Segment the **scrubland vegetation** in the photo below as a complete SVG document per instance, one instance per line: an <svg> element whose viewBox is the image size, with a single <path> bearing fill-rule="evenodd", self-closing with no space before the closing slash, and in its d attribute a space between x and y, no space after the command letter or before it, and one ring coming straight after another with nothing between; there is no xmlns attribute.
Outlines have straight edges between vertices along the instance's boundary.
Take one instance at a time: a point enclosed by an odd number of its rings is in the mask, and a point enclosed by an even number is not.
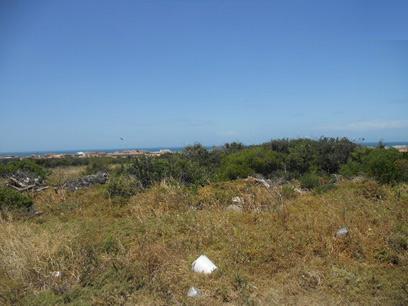
<svg viewBox="0 0 408 306"><path fill-rule="evenodd" d="M8 305L274 305L290 304L311 305L338 305L351 304L408 305L408 156L393 149L359 147L346 139L322 139L317 141L305 139L272 141L263 145L246 147L238 143L228 144L221 148L208 150L199 145L188 147L183 152L159 157L111 160L107 159L92 159L84 161L14 161L1 165L0 172L3 177L21 167L44 176L49 183L57 186L72 178L102 170L109 171L109 183L73 192L49 189L38 193L18 193L5 187L0 188L0 303ZM207 255L219 268L210 275L194 274L190 264L201 254ZM270 179L270 188L246 179L249 175ZM227 209L235 196L242 200L242 211L231 211ZM201 296L192 298L185 295L191 286L201 289ZM336 230L345 226L350 233L344 237L336 237ZM35 216L25 211L33 204L43 214Z"/></svg>

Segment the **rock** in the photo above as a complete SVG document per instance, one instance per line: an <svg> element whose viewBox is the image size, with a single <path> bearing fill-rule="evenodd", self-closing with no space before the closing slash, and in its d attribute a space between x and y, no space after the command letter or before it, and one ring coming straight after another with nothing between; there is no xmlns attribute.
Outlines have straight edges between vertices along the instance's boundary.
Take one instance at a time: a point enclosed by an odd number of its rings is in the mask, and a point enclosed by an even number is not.
<svg viewBox="0 0 408 306"><path fill-rule="evenodd" d="M201 255L200 257L195 260L192 264L192 270L195 272L199 273L210 274L215 270L217 269L217 268L211 260L206 256L205 255Z"/></svg>
<svg viewBox="0 0 408 306"><path fill-rule="evenodd" d="M242 212L243 208L242 206L244 202L244 201L241 197L237 196L232 198L232 204L226 207L226 210L229 211Z"/></svg>
<svg viewBox="0 0 408 306"><path fill-rule="evenodd" d="M198 289L194 287L190 287L190 288L187 293L187 296L190 297L197 297L201 295L201 291Z"/></svg>
<svg viewBox="0 0 408 306"><path fill-rule="evenodd" d="M232 198L232 203L236 205L241 205L245 202L244 201L241 197L237 196Z"/></svg>
<svg viewBox="0 0 408 306"><path fill-rule="evenodd" d="M242 206L234 204L230 204L232 205L227 206L226 210L228 211L241 212L242 212L243 209Z"/></svg>
<svg viewBox="0 0 408 306"><path fill-rule="evenodd" d="M339 229L336 233L336 237L340 238L343 237L347 236L349 233L348 229L345 227L343 227Z"/></svg>

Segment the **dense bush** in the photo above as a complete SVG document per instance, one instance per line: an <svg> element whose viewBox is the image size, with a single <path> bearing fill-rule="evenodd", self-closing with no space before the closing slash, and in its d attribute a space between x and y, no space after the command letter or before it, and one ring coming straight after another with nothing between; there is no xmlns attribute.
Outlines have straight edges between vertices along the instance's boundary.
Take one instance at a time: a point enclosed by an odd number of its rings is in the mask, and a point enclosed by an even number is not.
<svg viewBox="0 0 408 306"><path fill-rule="evenodd" d="M46 169L39 165L34 161L30 159L24 159L22 160L12 161L5 164L2 164L0 168L0 176L6 176L12 174L18 170L22 170L31 172L43 178L45 178L47 174L47 173Z"/></svg>
<svg viewBox="0 0 408 306"><path fill-rule="evenodd" d="M31 198L24 194L22 194L12 189L4 188L0 188L0 211L19 210L23 210L27 211L28 210L32 207L33 203L31 199Z"/></svg>
<svg viewBox="0 0 408 306"><path fill-rule="evenodd" d="M171 178L187 185L201 185L209 182L209 170L205 167L181 154L173 154L162 157L148 157L144 156L136 159L125 169L125 172L132 175L140 181L143 187L147 187L166 178Z"/></svg>
<svg viewBox="0 0 408 306"><path fill-rule="evenodd" d="M320 169L328 173L337 173L342 165L345 164L357 146L357 145L345 138L338 139L330 138L321 138L317 144L317 162L319 169Z"/></svg>
<svg viewBox="0 0 408 306"><path fill-rule="evenodd" d="M48 159L15 161L3 162L0 166L0 175L5 176L19 169L28 170L44 177L46 172L43 166L52 167L59 165L87 165L85 173L90 174L99 171L106 171L113 168L111 164L119 164L114 173L121 175L130 175L136 178L144 188L164 179L172 178L186 185L202 185L212 181L245 178L251 175L260 174L266 177L302 178L301 180L311 180L310 173L317 173L323 176L339 172L348 177L359 175L370 176L382 183L390 183L408 180L408 156L393 149L387 149L382 146L374 149L359 146L345 138L327 138L323 137L317 140L307 139L278 139L259 145L247 147L238 142L228 143L221 147L208 149L199 144L186 147L182 152L153 157L149 156L142 156L116 159L111 157L91 158L80 158L68 157L60 159Z"/></svg>
<svg viewBox="0 0 408 306"><path fill-rule="evenodd" d="M110 163L111 162L110 159L107 159L103 157L98 157L100 158L92 158L90 159L88 164L86 167L85 174L94 174L98 172L108 172Z"/></svg>
<svg viewBox="0 0 408 306"><path fill-rule="evenodd" d="M287 168L290 172L298 174L303 174L312 171L316 171L318 167L317 164L317 153L316 142L308 139L299 139L291 142L291 146L289 148L289 152L286 157L286 162Z"/></svg>
<svg viewBox="0 0 408 306"><path fill-rule="evenodd" d="M394 165L397 172L397 180L403 182L408 182L408 158L403 158L405 159L399 159L394 162Z"/></svg>
<svg viewBox="0 0 408 306"><path fill-rule="evenodd" d="M113 197L128 198L136 194L141 188L141 184L139 180L132 176L126 175L121 175L110 178L106 188L107 193L109 197Z"/></svg>
<svg viewBox="0 0 408 306"><path fill-rule="evenodd" d="M388 149L370 149L358 146L345 138L322 138L318 140L306 139L286 139L276 140L257 146L246 147L239 143L226 144L222 147L209 150L199 144L186 147L181 153L164 155L160 157L140 157L131 162L124 172L135 176L141 183L145 187L166 178L172 178L188 185L201 185L210 181L243 178L256 174L260 174L267 177L278 176L284 176L288 178L298 178L304 176L303 180L312 180L310 173L329 174L340 172L346 176L350 176L362 174L371 176L384 183L388 182L406 180L408 163L401 153Z"/></svg>
<svg viewBox="0 0 408 306"><path fill-rule="evenodd" d="M361 175L366 175L371 177L382 183L393 183L397 182L408 181L408 160L407 155L394 149L377 148L373 149L365 148L355 150L352 154L348 162L341 169L341 173L346 176Z"/></svg>
<svg viewBox="0 0 408 306"><path fill-rule="evenodd" d="M300 183L302 188L311 189L313 189L318 187L321 185L320 178L318 175L312 173L308 173L300 177Z"/></svg>
<svg viewBox="0 0 408 306"><path fill-rule="evenodd" d="M368 174L376 179L380 182L385 183L389 183L398 181L407 174L402 173L404 170L404 168L398 168L399 165L398 160L402 159L402 153L401 153L394 149L378 149L373 151L368 155L367 160Z"/></svg>
<svg viewBox="0 0 408 306"><path fill-rule="evenodd" d="M243 150L245 147L242 143L238 142L233 142L231 143L225 143L222 150L226 153L232 153Z"/></svg>
<svg viewBox="0 0 408 306"><path fill-rule="evenodd" d="M281 159L279 153L263 148L265 147L253 147L227 155L223 158L219 174L222 179L230 179L243 178L253 174L261 174L265 176L268 176L281 167Z"/></svg>
<svg viewBox="0 0 408 306"><path fill-rule="evenodd" d="M306 139L293 139L295 140L283 139L273 140L263 145L265 147L282 154L285 156L284 169L294 174L301 175L307 172L316 171L323 171L330 174L338 172L341 166L346 163L349 158L351 153L356 149L357 145L345 138L329 138L323 137L318 140Z"/></svg>
<svg viewBox="0 0 408 306"><path fill-rule="evenodd" d="M276 140L272 140L268 143L264 144L264 146L274 151L281 153L285 153L285 154L289 153L289 149L291 141L288 139L278 139Z"/></svg>
<svg viewBox="0 0 408 306"><path fill-rule="evenodd" d="M187 146L182 152L182 153L186 158L196 162L202 165L208 166L214 163L215 162L211 160L211 155L209 151L204 147L200 144L196 144L192 146Z"/></svg>

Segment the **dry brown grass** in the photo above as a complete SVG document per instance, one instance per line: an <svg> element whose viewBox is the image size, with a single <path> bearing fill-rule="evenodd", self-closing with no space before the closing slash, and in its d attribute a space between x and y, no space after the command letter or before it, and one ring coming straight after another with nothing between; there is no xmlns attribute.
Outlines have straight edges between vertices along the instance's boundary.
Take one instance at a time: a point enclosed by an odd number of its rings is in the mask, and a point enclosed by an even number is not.
<svg viewBox="0 0 408 306"><path fill-rule="evenodd" d="M362 193L361 185L345 181L336 189L321 195L308 194L301 196L281 198L281 189L271 192L262 187L241 181L214 184L193 190L171 182L159 184L131 198L127 204L117 205L105 197L102 186L67 194L64 200L50 190L36 196L36 205L45 212L41 217L25 220L9 220L0 224L0 241L3 247L0 252L0 295L6 304L52 305L56 304L93 305L279 305L286 304L317 305L370 304L395 305L408 303L407 282L408 200L404 192L407 186L383 187L381 200L367 196L367 192L376 192L371 185ZM205 276L191 272L191 264L200 254L206 254L220 268L214 274ZM243 213L227 212L224 208L230 204L232 196L241 196L245 201ZM203 296L196 299L185 297L190 285L202 289ZM350 229L350 235L342 239L335 237L336 230L345 225ZM51 277L52 271L63 271L62 278Z"/></svg>
<svg viewBox="0 0 408 306"><path fill-rule="evenodd" d="M70 166L68 167L59 167L52 169L51 174L48 176L47 181L52 185L61 185L67 181L70 180L75 179L81 176L84 172L86 168L85 166Z"/></svg>

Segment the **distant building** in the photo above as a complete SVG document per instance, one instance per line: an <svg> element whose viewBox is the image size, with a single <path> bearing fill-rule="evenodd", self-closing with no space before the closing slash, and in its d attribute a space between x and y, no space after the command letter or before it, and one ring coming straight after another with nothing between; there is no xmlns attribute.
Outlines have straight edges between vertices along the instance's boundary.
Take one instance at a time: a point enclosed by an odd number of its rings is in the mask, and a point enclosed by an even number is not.
<svg viewBox="0 0 408 306"><path fill-rule="evenodd" d="M171 153L173 152L169 149L162 149L158 152L161 154L164 154Z"/></svg>
<svg viewBox="0 0 408 306"><path fill-rule="evenodd" d="M393 148L397 149L399 152L406 153L408 152L408 146L404 145L395 145L397 146L393 146Z"/></svg>

